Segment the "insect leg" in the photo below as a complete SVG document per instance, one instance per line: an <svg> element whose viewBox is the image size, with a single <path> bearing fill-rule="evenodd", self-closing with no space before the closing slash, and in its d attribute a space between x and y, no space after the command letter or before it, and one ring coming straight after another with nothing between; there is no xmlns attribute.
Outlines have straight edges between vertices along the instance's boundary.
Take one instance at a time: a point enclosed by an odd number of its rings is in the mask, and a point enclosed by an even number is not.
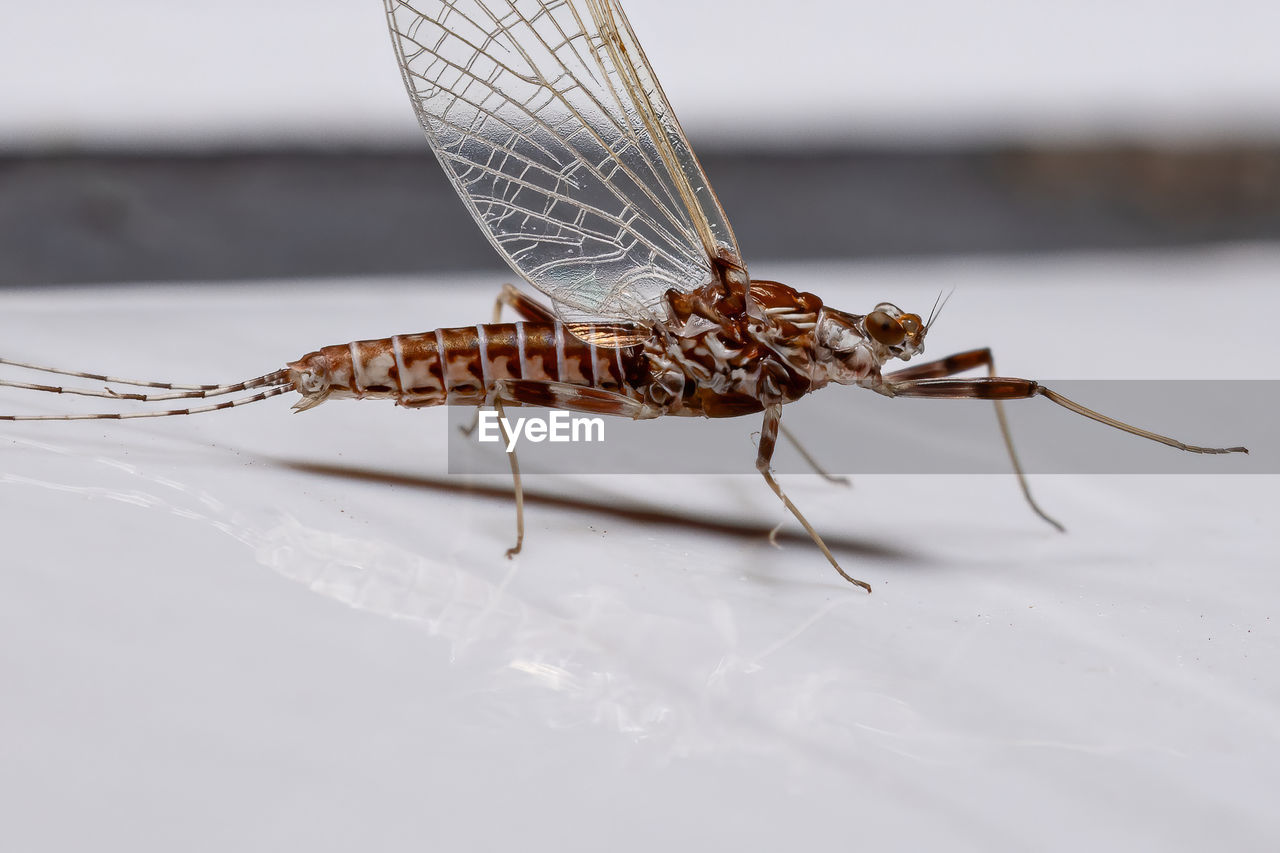
<svg viewBox="0 0 1280 853"><path fill-rule="evenodd" d="M872 591L870 585L847 574L840 566L820 536L787 496L773 477L770 464L781 424L781 405L776 403L766 407L763 425L761 429L756 467L772 490L808 533L838 573L849 582L864 589L869 593Z"/></svg>
<svg viewBox="0 0 1280 853"><path fill-rule="evenodd" d="M633 419L645 419L659 416L660 412L640 401L616 392L554 381L530 380L502 380L496 383L501 389L502 400L523 405L560 409L591 414L625 417Z"/></svg>
<svg viewBox="0 0 1280 853"><path fill-rule="evenodd" d="M532 298L526 295L511 284L504 284L495 302L491 322L495 324L500 323L503 306L511 307L525 320L531 322L555 322L555 315L551 310ZM459 427L460 433L469 438L475 431L479 422L480 407L477 407L474 417L468 425Z"/></svg>
<svg viewBox="0 0 1280 853"><path fill-rule="evenodd" d="M614 392L557 382L526 380L501 380L496 383L490 400L499 415L499 425L506 445L510 445L510 437L504 418L503 402L523 405L562 409L587 413L629 417L633 419L653 417L657 414L640 402ZM513 479L517 519L517 540L515 546L507 551L507 556L512 557L521 551L524 535L524 506L522 484L517 458L514 450L507 453Z"/></svg>
<svg viewBox="0 0 1280 853"><path fill-rule="evenodd" d="M506 556L509 560L521 551L524 537L524 508L522 484L518 462L514 449L506 451L513 479L513 487L516 506L516 519L517 535L515 545L506 551ZM511 438L508 429L501 397L495 394L491 403L499 415L498 423L504 440L504 447L511 447ZM497 393L501 393L500 387Z"/></svg>
<svg viewBox="0 0 1280 853"><path fill-rule="evenodd" d="M780 431L783 437L787 439L802 458L813 471L829 482L849 487L852 483L848 477L840 475L833 475L826 471L801 443L792 431L782 424Z"/></svg>
<svg viewBox="0 0 1280 853"><path fill-rule="evenodd" d="M528 296L510 284L504 284L500 293L495 303L492 323L500 322L503 306L512 307L524 320L532 322L552 322L556 319L553 311L534 299Z"/></svg>
<svg viewBox="0 0 1280 853"><path fill-rule="evenodd" d="M944 358L930 361L904 368L887 375L886 379L894 381L946 377L974 368L985 366L990 370L994 368L993 354L989 348L981 348L953 354Z"/></svg>
<svg viewBox="0 0 1280 853"><path fill-rule="evenodd" d="M527 296L511 284L504 284L494 304L491 323L498 324L501 320L503 307L512 307L525 321L536 322L553 322L555 318L553 312L535 300ZM473 435L478 425L481 407L477 407L474 416L468 425L458 427L460 433L467 437Z"/></svg>
<svg viewBox="0 0 1280 853"><path fill-rule="evenodd" d="M998 400L1019 399L1041 396L1078 414L1122 431L1187 452L1206 454L1249 453L1247 448L1239 446L1217 448L1193 445L1125 423L1092 410L1032 380L1006 377L989 377L967 380L939 379L922 379L889 383L888 390L892 396Z"/></svg>
<svg viewBox="0 0 1280 853"><path fill-rule="evenodd" d="M996 376L993 354L988 347L963 352L894 372L885 377L892 387L901 382L947 377L974 368L985 366L990 377ZM1042 519L1060 532L1065 532L1065 527L1041 508L1032 494L1024 471L1014 445L1006 414L1001 399L993 400L1000 432L1021 491L1030 508Z"/></svg>

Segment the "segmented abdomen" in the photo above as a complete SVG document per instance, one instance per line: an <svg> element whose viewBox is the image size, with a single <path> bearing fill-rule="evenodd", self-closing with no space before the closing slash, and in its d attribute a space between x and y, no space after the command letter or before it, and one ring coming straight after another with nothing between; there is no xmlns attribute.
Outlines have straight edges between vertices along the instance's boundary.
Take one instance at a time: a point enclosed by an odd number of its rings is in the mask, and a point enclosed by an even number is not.
<svg viewBox="0 0 1280 853"><path fill-rule="evenodd" d="M496 382L506 380L556 382L628 393L642 384L646 376L642 346L615 349L594 346L570 334L561 323L487 324L331 346L319 350L329 363L332 397L394 398L400 406L419 407L438 405L480 405L485 403Z"/></svg>

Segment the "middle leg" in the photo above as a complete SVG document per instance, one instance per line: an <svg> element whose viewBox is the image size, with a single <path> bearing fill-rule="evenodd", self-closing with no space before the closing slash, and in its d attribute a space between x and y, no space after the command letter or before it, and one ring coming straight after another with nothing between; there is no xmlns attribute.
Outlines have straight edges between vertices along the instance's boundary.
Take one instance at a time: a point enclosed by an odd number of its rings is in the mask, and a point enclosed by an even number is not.
<svg viewBox="0 0 1280 853"><path fill-rule="evenodd" d="M776 403L766 407L764 422L761 431L756 466L770 488L792 514L797 519L838 573L847 581L871 593L872 589L870 585L849 575L839 564L823 540L782 489L773 476L771 469L771 460L776 444L781 424L781 404Z"/></svg>
<svg viewBox="0 0 1280 853"><path fill-rule="evenodd" d="M788 440L797 452L810 468L814 472L829 482L847 487L851 487L851 481L849 477L841 475L834 475L825 470L817 460L805 447L791 430L783 424L780 428L781 435Z"/></svg>

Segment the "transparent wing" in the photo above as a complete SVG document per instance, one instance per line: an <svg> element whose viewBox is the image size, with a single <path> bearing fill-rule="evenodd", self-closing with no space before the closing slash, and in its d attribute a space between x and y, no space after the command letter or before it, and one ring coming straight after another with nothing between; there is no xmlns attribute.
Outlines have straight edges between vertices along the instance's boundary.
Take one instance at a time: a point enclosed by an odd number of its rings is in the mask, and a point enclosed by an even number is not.
<svg viewBox="0 0 1280 853"><path fill-rule="evenodd" d="M746 282L732 230L616 0L411 0L385 0L393 40L412 102L433 149L472 215L516 273L552 298L561 316L570 321L605 320L647 323L663 318L662 297L667 289L694 290L730 269L733 283Z"/></svg>

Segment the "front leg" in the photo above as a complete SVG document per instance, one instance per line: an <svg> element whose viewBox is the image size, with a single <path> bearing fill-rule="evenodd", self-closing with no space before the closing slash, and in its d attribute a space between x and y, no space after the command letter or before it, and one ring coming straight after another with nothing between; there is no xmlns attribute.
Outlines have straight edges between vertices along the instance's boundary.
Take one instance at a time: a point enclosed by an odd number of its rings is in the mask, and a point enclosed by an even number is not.
<svg viewBox="0 0 1280 853"><path fill-rule="evenodd" d="M1119 430L1187 452L1205 454L1248 453L1248 449L1242 446L1214 447L1191 445L1176 439L1134 426L1094 411L1032 380L994 376L970 380L934 379L909 380L904 382L890 382L888 386L892 396L962 399L985 399L997 401L1042 396L1071 411Z"/></svg>
<svg viewBox="0 0 1280 853"><path fill-rule="evenodd" d="M927 362L897 371L885 377L887 390L894 395L912 396L901 390L911 384L949 376L972 369L986 366L989 378L995 376L995 368L993 354L989 348L980 348L955 354L942 359ZM1019 486L1028 505L1042 519L1060 532L1065 532L1065 527L1041 508L1031 493L1027 479L1014 445L1006 414L1000 399L993 399L1000 431Z"/></svg>
<svg viewBox="0 0 1280 853"><path fill-rule="evenodd" d="M772 475L771 461L775 448L781 424L781 404L774 403L766 407L764 413L764 422L761 430L756 465L757 469L771 489L801 524L838 573L847 581L872 593L872 588L866 582L853 578L842 569L820 536L780 487Z"/></svg>

